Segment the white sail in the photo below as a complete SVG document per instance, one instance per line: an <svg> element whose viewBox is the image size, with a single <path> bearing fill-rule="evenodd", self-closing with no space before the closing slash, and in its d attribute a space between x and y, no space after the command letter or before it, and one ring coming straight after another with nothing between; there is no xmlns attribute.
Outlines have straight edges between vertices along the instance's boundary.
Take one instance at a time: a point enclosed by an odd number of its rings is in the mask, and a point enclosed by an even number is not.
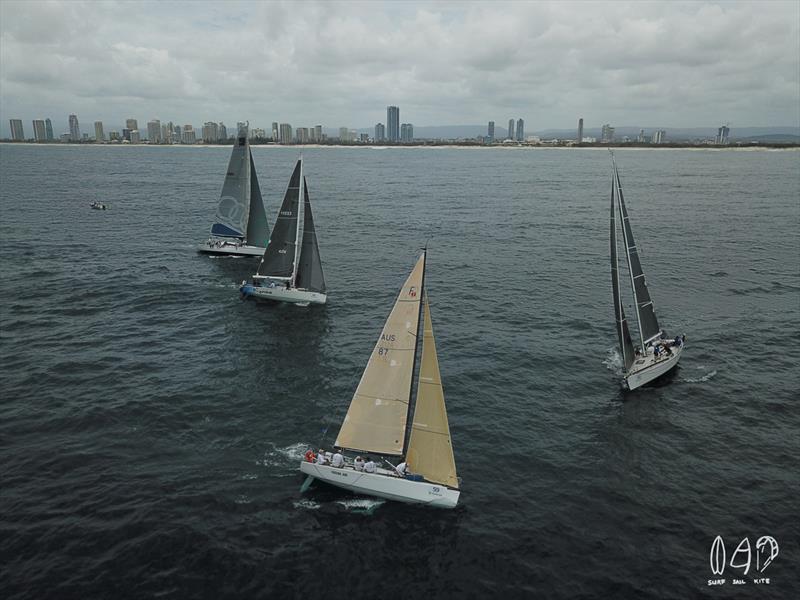
<svg viewBox="0 0 800 600"><path fill-rule="evenodd" d="M388 455L401 455L403 450L410 398L424 277L425 257L424 251L403 286L370 357L335 443L336 447Z"/></svg>
<svg viewBox="0 0 800 600"><path fill-rule="evenodd" d="M422 351L415 408L407 454L407 462L412 472L422 475L428 481L442 484L452 488L459 488L450 433L433 332L428 299L425 293L423 309L424 313Z"/></svg>

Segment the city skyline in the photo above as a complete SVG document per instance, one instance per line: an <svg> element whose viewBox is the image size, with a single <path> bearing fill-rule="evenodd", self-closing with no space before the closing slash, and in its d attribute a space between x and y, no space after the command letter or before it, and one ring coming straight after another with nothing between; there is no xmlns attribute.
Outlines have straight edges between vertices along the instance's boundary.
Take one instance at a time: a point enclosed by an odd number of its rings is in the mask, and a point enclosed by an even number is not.
<svg viewBox="0 0 800 600"><path fill-rule="evenodd" d="M0 113L3 137L8 136L8 118L20 118L28 129L32 120L70 112L113 125L130 113L163 120L174 117L199 125L210 119L234 122L244 116L281 115L282 121L364 129L384 121L386 105L400 105L417 127L485 123L488 117L502 122L501 115L526 115L527 129L573 127L579 113L590 123L651 124L665 128L707 126L721 120L740 126L792 126L799 123L800 4L793 2L741 3L441 3L158 3L1 3L0 10ZM292 35L297 30L319 32L313 39ZM58 115L57 133L64 128Z"/></svg>

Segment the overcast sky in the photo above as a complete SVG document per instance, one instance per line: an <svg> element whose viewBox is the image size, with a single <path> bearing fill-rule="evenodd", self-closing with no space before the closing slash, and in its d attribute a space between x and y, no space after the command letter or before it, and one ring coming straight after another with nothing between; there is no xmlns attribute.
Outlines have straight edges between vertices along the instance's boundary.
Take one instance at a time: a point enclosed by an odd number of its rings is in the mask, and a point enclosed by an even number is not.
<svg viewBox="0 0 800 600"><path fill-rule="evenodd" d="M125 117L138 118L141 127L152 118L200 126L205 121L249 120L252 126L269 128L272 121L289 122L294 126L367 127L386 120L386 105L399 105L401 121L424 125L505 124L510 117L524 117L527 131L573 127L580 116L589 128L608 123L619 126L704 127L729 122L734 126L800 126L800 1L772 2L395 2L49 2L0 0L0 134L9 136L9 118L22 118L26 136L32 136L31 119L51 117L57 135L66 129L68 113L76 112L86 133L96 119L104 121L106 131L123 127Z"/></svg>

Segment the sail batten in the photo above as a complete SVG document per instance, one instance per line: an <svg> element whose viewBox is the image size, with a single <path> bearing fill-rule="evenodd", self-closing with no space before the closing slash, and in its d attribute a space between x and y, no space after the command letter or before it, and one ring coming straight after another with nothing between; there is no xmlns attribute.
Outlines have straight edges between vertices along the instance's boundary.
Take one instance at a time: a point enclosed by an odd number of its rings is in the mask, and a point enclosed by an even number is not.
<svg viewBox="0 0 800 600"><path fill-rule="evenodd" d="M404 445L414 365L414 350L416 346L424 268L424 253L404 283L371 354L335 442L336 447L357 449L361 451L387 455L402 455Z"/></svg>

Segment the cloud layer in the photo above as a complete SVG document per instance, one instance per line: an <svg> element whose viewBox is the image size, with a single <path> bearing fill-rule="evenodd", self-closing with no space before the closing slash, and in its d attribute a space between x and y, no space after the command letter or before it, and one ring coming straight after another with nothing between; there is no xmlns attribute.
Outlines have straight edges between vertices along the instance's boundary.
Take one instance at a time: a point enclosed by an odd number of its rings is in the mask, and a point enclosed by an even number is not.
<svg viewBox="0 0 800 600"><path fill-rule="evenodd" d="M141 124L152 118L201 125L205 120L246 121L266 129L273 120L300 126L367 127L385 120L385 106L400 105L402 120L421 125L480 124L493 119L501 126L511 117L524 117L527 131L573 126L580 115L589 127L602 124L695 127L731 122L735 126L800 125L800 2L672 2L666 3L534 2L403 3L385 2L156 3L126 2L21 2L6 0L0 3L0 107L3 135L8 135L8 118L22 118L27 131L33 118L52 117L57 133L66 128L67 114L75 111L87 132L93 120L104 120L107 130L120 128L126 117L138 118Z"/></svg>

